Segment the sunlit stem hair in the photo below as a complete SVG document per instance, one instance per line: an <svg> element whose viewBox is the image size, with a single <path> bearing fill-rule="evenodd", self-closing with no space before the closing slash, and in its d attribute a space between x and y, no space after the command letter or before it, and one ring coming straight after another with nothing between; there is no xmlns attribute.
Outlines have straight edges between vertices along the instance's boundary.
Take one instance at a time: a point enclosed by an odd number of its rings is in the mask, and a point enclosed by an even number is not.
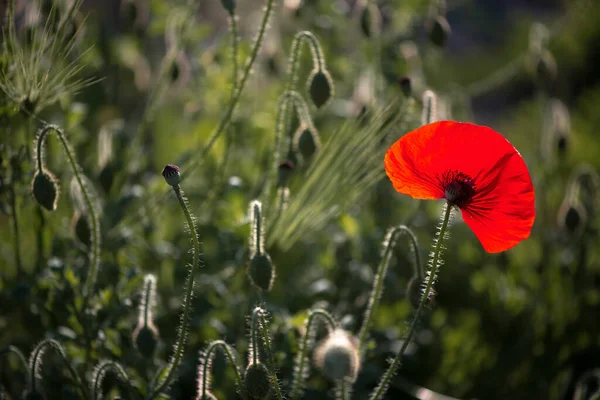
<svg viewBox="0 0 600 400"><path fill-rule="evenodd" d="M242 383L242 377L240 369L237 363L237 358L235 350L225 342L222 340L217 340L210 343L205 351L200 353L200 359L197 376L197 395L196 400L205 400L210 390L212 362L218 350L221 350L226 357L234 372L236 388L238 392L244 399L246 398Z"/></svg>
<svg viewBox="0 0 600 400"><path fill-rule="evenodd" d="M86 279L84 289L84 296L83 309L87 307L90 298L93 294L95 284L100 263L100 223L97 216L97 211L95 210L92 191L86 185L86 180L81 168L77 162L73 151L63 130L55 125L46 125L40 129L36 139L35 167L37 172L41 173L45 168L45 154L44 147L46 139L49 133L55 133L59 140L67 156L67 160L79 187L86 207L86 213L90 227L90 234L91 244L89 252L90 265Z"/></svg>
<svg viewBox="0 0 600 400"><path fill-rule="evenodd" d="M363 320L363 323L359 331L358 338L358 347L360 352L363 353L366 343L367 336L372 322L372 318L377 308L384 289L384 282L392 256L395 247L399 237L402 233L406 233L410 239L414 262L412 266L413 272L413 277L424 278L424 273L420 258L420 250L416 236L411 229L404 225L400 225L389 228L382 243L381 260L379 264Z"/></svg>
<svg viewBox="0 0 600 400"><path fill-rule="evenodd" d="M326 69L324 56L319 42L315 35L309 31L302 31L295 34L291 47L291 51L288 63L288 77L286 87L286 91L295 90L297 84L302 50L302 44L307 43L311 51L314 68L319 71L322 71Z"/></svg>
<svg viewBox="0 0 600 400"><path fill-rule="evenodd" d="M264 349L267 361L266 365L269 372L271 383L274 389L278 400L283 400L283 396L275 370L275 362L272 349L270 336L267 319L268 315L266 310L258 306L253 309L250 321L250 340L249 361L249 365L258 364L260 361L259 356L261 344Z"/></svg>
<svg viewBox="0 0 600 400"><path fill-rule="evenodd" d="M421 124L426 125L437 121L438 117L437 102L437 97L436 93L431 90L426 90L422 96L423 110L422 108Z"/></svg>
<svg viewBox="0 0 600 400"><path fill-rule="evenodd" d="M197 231L195 218L191 213L189 205L179 184L179 183L171 185L182 209L193 244L192 255L193 253L193 260L191 264L188 264L189 269L184 288L183 308L180 320L180 325L177 332L177 338L173 353L169 362L161 374L155 385L146 399L151 400L155 398L167 388L173 380L177 369L181 363L184 354L184 350L187 343L187 334L191 311L195 276L197 268L202 264L200 257L200 243Z"/></svg>
<svg viewBox="0 0 600 400"><path fill-rule="evenodd" d="M391 379L395 374L401 364L403 356L414 335L420 317L424 309L429 302L430 296L432 292L434 283L437 278L438 272L440 267L443 263L442 256L442 252L445 248L443 244L444 240L448 238L448 230L450 226L453 212L453 207L448 202L444 206L440 223L437 230L433 243L433 250L430 254L430 258L428 264L426 283L419 305L415 312L408 331L404 338L402 346L394 358L392 362L384 374L380 382L374 391L370 395L369 400L381 400L387 391Z"/></svg>
<svg viewBox="0 0 600 400"><path fill-rule="evenodd" d="M101 400L103 397L102 391L104 380L109 372L114 373L123 383L126 387L128 392L128 397L131 399L135 399L129 377L124 368L119 363L108 360L102 360L94 369L91 385L92 395L92 400Z"/></svg>
<svg viewBox="0 0 600 400"><path fill-rule="evenodd" d="M45 339L36 346L31 353L29 361L29 369L30 377L29 381L30 387L30 391L36 391L37 385L37 380L39 377L44 355L48 349L54 350L59 356L84 398L85 399L89 399L86 389L76 371L74 370L66 356L64 349L56 340L50 339Z"/></svg>
<svg viewBox="0 0 600 400"><path fill-rule="evenodd" d="M262 204L259 200L255 200L250 203L250 211L249 209L251 227L250 236L250 257L252 257L256 254L262 254L264 251L264 219L262 215Z"/></svg>
<svg viewBox="0 0 600 400"><path fill-rule="evenodd" d="M322 309L315 309L310 312L304 324L304 330L299 349L295 359L292 386L290 394L290 399L295 400L300 397L304 389L305 382L308 376L310 364L309 359L309 353L312 346L314 345L316 332L315 331L317 321L321 321L325 326L329 334L337 328L336 320L326 311Z"/></svg>
<svg viewBox="0 0 600 400"><path fill-rule="evenodd" d="M33 377L31 376L27 360L24 354L15 346L9 345L9 346L0 350L0 362L4 356L8 357L11 353L15 355L19 361L22 367L26 371L27 383L28 387L31 387L31 381L30 381Z"/></svg>

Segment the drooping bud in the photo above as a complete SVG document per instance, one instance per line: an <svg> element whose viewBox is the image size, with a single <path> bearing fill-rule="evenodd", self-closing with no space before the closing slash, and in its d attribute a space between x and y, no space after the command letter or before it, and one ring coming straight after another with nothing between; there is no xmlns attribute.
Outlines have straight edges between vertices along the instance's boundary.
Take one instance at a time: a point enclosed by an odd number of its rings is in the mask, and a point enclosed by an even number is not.
<svg viewBox="0 0 600 400"><path fill-rule="evenodd" d="M221 3L224 9L230 14L234 14L236 6L236 0L221 0Z"/></svg>
<svg viewBox="0 0 600 400"><path fill-rule="evenodd" d="M558 225L571 235L575 236L582 232L587 222L587 213L584 207L577 201L571 201L565 200L559 209L558 218Z"/></svg>
<svg viewBox="0 0 600 400"><path fill-rule="evenodd" d="M180 183L181 179L180 174L180 168L177 166L172 164L168 164L163 168L162 173L162 175L167 183L168 184L172 186L176 186Z"/></svg>
<svg viewBox="0 0 600 400"><path fill-rule="evenodd" d="M35 199L40 205L50 211L54 211L56 208L59 195L59 188L57 178L47 170L42 169L42 170L36 172L32 182L32 192Z"/></svg>
<svg viewBox="0 0 600 400"><path fill-rule="evenodd" d="M249 365L245 372L244 379L244 388L251 399L256 400L261 400L266 398L269 394L271 390L271 383L268 370L264 364L257 362Z"/></svg>
<svg viewBox="0 0 600 400"><path fill-rule="evenodd" d="M156 301L156 277L151 274L147 274L144 278L144 283L141 295L141 299L139 308L138 323L136 328L132 336L134 344L141 355L147 358L152 358L158 343L159 333L153 321L153 311Z"/></svg>
<svg viewBox="0 0 600 400"><path fill-rule="evenodd" d="M277 186L286 186L287 182L292 174L294 169L295 169L295 166L293 162L289 160L284 160L286 161L281 162L278 169L278 181Z"/></svg>
<svg viewBox="0 0 600 400"><path fill-rule="evenodd" d="M88 218L80 212L76 211L73 216L72 223L72 227L76 237L80 242L89 247L91 244L91 231L89 223Z"/></svg>
<svg viewBox="0 0 600 400"><path fill-rule="evenodd" d="M448 38L451 33L451 29L449 24L447 20L444 16L438 15L440 16L435 17L433 21L431 21L431 25L429 29L429 38L431 42L435 45L439 47L444 47L448 40Z"/></svg>
<svg viewBox="0 0 600 400"><path fill-rule="evenodd" d="M335 329L319 346L315 352L315 363L329 379L336 380L346 378L355 379L358 373L360 362L360 357L357 346L357 340L342 329Z"/></svg>
<svg viewBox="0 0 600 400"><path fill-rule="evenodd" d="M308 92L313 103L317 108L321 108L327 104L332 98L334 94L334 87L332 79L328 71L324 69L314 68L307 80L308 86Z"/></svg>
<svg viewBox="0 0 600 400"><path fill-rule="evenodd" d="M304 160L308 160L317 152L320 147L320 142L318 133L314 127L315 126L311 126L301 125L294 134L293 141L294 150L300 154Z"/></svg>
<svg viewBox="0 0 600 400"><path fill-rule="evenodd" d="M412 95L412 82L410 78L411 77L405 76L398 80L398 84L404 96L409 97Z"/></svg>
<svg viewBox="0 0 600 400"><path fill-rule="evenodd" d="M266 292L270 291L275 279L275 267L270 257L267 253L255 253L250 260L247 268L247 272L251 282L258 288Z"/></svg>

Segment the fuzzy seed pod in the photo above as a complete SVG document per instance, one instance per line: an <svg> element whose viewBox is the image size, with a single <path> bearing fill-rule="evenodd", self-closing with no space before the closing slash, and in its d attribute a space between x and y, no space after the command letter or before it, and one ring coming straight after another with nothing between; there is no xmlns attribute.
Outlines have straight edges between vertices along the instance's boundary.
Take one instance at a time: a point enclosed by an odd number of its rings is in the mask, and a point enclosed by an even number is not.
<svg viewBox="0 0 600 400"><path fill-rule="evenodd" d="M340 329L336 329L322 342L315 352L315 363L329 379L336 380L346 378L355 379L357 375L360 364L360 357L357 346L357 340L345 331Z"/></svg>
<svg viewBox="0 0 600 400"><path fill-rule="evenodd" d="M230 14L234 14L236 6L236 0L221 0L222 5L225 10Z"/></svg>
<svg viewBox="0 0 600 400"><path fill-rule="evenodd" d="M257 400L266 398L269 394L271 389L271 382L269 377L269 373L265 365L259 362L249 365L245 372L244 381L244 386L247 393L251 399Z"/></svg>
<svg viewBox="0 0 600 400"><path fill-rule="evenodd" d="M32 192L34 197L39 204L50 211L54 211L56 208L59 195L59 189L56 177L48 171L42 169L41 171L37 171L32 182Z"/></svg>
<svg viewBox="0 0 600 400"><path fill-rule="evenodd" d="M289 160L284 160L286 161L281 162L278 169L278 186L286 186L287 182L292 174L295 167L294 163L293 162Z"/></svg>
<svg viewBox="0 0 600 400"><path fill-rule="evenodd" d="M293 141L294 150L300 154L304 160L310 159L318 150L320 146L320 142L319 138L318 133L314 127L312 126L301 125L294 134Z"/></svg>
<svg viewBox="0 0 600 400"><path fill-rule="evenodd" d="M446 18L442 16L437 16L431 23L429 31L429 38L431 42L435 45L439 47L443 47L446 45L448 38L451 33L451 29L449 24Z"/></svg>
<svg viewBox="0 0 600 400"><path fill-rule="evenodd" d="M313 103L317 108L321 108L327 104L332 99L334 92L334 87L332 79L328 71L324 69L314 69L311 73L307 81L309 94Z"/></svg>
<svg viewBox="0 0 600 400"><path fill-rule="evenodd" d="M176 186L180 183L181 179L180 174L180 169L177 165L168 164L163 168L162 173L162 175L167 183L172 186Z"/></svg>
<svg viewBox="0 0 600 400"><path fill-rule="evenodd" d="M251 282L258 288L266 292L270 291L274 282L275 276L275 267L271 260L270 256L266 252L260 253L257 252L252 256L248 265L247 272Z"/></svg>
<svg viewBox="0 0 600 400"><path fill-rule="evenodd" d="M148 358L152 358L156 349L158 341L158 331L156 327L152 324L145 325L141 324L136 327L136 328L133 334L133 340L136 348L143 357Z"/></svg>

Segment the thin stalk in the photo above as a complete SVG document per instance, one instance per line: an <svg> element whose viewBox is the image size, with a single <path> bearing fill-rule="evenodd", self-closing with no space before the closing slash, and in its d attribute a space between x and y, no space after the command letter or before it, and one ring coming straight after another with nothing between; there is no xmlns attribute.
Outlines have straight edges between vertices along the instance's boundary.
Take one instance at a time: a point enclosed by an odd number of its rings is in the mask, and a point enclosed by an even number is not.
<svg viewBox="0 0 600 400"><path fill-rule="evenodd" d="M290 399L295 400L299 397L304 380L304 368L308 360L308 355L309 347L313 338L312 332L313 324L320 318L326 325L329 331L335 330L337 325L332 316L326 311L321 309L317 309L310 312L305 325L305 331L296 360L296 365L294 369L294 377L291 390Z"/></svg>
<svg viewBox="0 0 600 400"><path fill-rule="evenodd" d="M262 335L268 360L268 369L271 376L271 380L273 385L275 389L276 395L278 400L283 400L283 397L275 371L275 364L274 357L272 352L268 328L266 319L263 310L258 307L254 311L254 315L260 319L258 325ZM255 353L258 351L255 349Z"/></svg>
<svg viewBox="0 0 600 400"><path fill-rule="evenodd" d="M201 400L205 398L208 388L210 369L210 361L212 358L214 353L220 348L225 354L234 371L236 385L240 393L244 398L245 395L242 389L242 377L239 369L236 363L236 358L233 354L232 350L228 344L222 340L218 340L211 343L209 346L205 356L205 361L203 365L202 378L202 391L200 399Z"/></svg>
<svg viewBox="0 0 600 400"><path fill-rule="evenodd" d="M427 281L426 287L407 334L401 348L388 368L378 386L368 400L380 400L387 390L390 381L402 361L402 358L415 332L419 318L427 302L436 277L440 259L440 255L442 248L442 243L446 235L447 230L452 212L452 205L446 204L444 212L443 221L440 228L438 237L436 241L431 264L431 272Z"/></svg>
<svg viewBox="0 0 600 400"><path fill-rule="evenodd" d="M30 379L29 368L27 361L24 355L19 349L14 346L11 345L6 348L2 349L0 349L0 358L5 355L7 355L7 356L11 353L15 354L19 360L22 365L22 366L27 372L27 378ZM30 384L30 381L26 383Z"/></svg>
<svg viewBox="0 0 600 400"><path fill-rule="evenodd" d="M224 116L221 120L206 144L201 151L201 154L198 160L203 160L210 151L218 138L228 125L239 100L253 65L256 59L264 37L273 8L274 0L267 0L265 10L258 34L253 47L241 76L239 83L234 90L234 93Z"/></svg>
<svg viewBox="0 0 600 400"><path fill-rule="evenodd" d="M167 375L152 391L146 399L152 400L162 392L171 382L174 378L177 369L182 360L185 346L187 342L187 332L191 310L191 302L193 293L195 273L199 264L200 244L197 232L195 221L190 211L181 189L179 185L174 185L173 189L179 202L186 219L187 224L193 241L193 261L189 269L188 279L186 280L183 313L181 319L181 324L178 331L177 340L174 353L168 367L168 371Z"/></svg>
<svg viewBox="0 0 600 400"><path fill-rule="evenodd" d="M383 291L383 283L385 279L391 259L392 253L397 242L397 239L400 233L405 232L409 235L413 248L415 260L415 265L413 271L414 276L423 277L423 272L420 260L419 249L416 237L412 231L406 225L401 225L390 228L387 233L383 243L383 249L381 259L377 271L361 328L360 327L358 338L358 348L363 352L366 339L372 320L374 312L377 308Z"/></svg>
<svg viewBox="0 0 600 400"><path fill-rule="evenodd" d="M20 234L19 221L19 214L17 204L17 197L15 192L14 183L14 172L9 187L10 195L11 219L13 227L14 236L14 240L13 244L14 248L15 265L17 270L18 277L24 273L22 263L20 248L21 238Z"/></svg>
<svg viewBox="0 0 600 400"><path fill-rule="evenodd" d="M92 400L102 400L102 387L104 379L108 370L112 370L126 385L130 400L131 399L135 399L130 381L128 376L126 372L123 367L119 364L115 362L111 361L102 361L96 368L92 380Z"/></svg>
<svg viewBox="0 0 600 400"><path fill-rule="evenodd" d="M65 152L70 166L83 195L86 204L88 216L90 221L91 235L90 269L88 272L84 288L84 293L83 310L87 307L90 298L93 292L99 266L100 230L100 226L90 194L83 180L83 174L70 147L67 139L62 129L55 125L47 125L41 129L38 136L37 143L37 165L40 172L43 167L43 146L47 133L52 132L56 133Z"/></svg>

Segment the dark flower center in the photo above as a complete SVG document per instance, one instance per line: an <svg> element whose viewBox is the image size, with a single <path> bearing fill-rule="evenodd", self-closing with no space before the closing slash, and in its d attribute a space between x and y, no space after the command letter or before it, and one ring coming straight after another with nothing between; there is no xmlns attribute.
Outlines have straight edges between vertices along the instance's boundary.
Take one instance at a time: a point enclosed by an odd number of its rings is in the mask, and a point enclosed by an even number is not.
<svg viewBox="0 0 600 400"><path fill-rule="evenodd" d="M475 184L470 176L461 172L455 170L453 171L446 171L441 178L441 182L446 198L450 204L458 206L460 208L466 206L471 200L475 193Z"/></svg>

